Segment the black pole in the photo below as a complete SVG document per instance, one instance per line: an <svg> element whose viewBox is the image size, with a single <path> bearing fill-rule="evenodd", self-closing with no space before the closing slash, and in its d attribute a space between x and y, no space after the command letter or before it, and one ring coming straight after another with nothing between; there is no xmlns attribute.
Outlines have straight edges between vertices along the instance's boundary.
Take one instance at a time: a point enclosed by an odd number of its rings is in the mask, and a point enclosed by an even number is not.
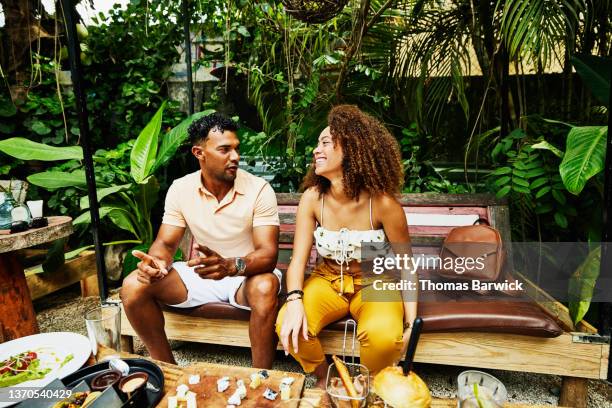
<svg viewBox="0 0 612 408"><path fill-rule="evenodd" d="M599 282L612 282L612 252L610 245L612 238L612 137L609 132L612 127L612 71L611 69L610 82L610 97L608 105L608 128L606 148L606 153L604 169L604 188L602 242L601 262ZM600 334L611 336L612 302L600 303ZM612 344L609 345L610 351L608 365L607 380L612 382ZM601 290L608 292L610 288L601 287Z"/></svg>
<svg viewBox="0 0 612 408"><path fill-rule="evenodd" d="M183 24L184 29L185 45L185 57L187 76L187 81L189 109L189 115L193 115L194 111L193 82L192 75L192 61L191 50L190 27L189 1L190 0L182 0Z"/></svg>
<svg viewBox="0 0 612 408"><path fill-rule="evenodd" d="M100 224L99 213L99 208L96 191L96 185L95 176L91 151L86 98L82 83L80 56L80 48L76 31L75 10L72 0L62 0L62 7L68 40L68 50L72 81L78 118L80 133L80 140L83 150L84 162L88 191L89 205L91 220L91 225L96 256L96 263L98 278L99 293L102 304L107 301L108 289L105 265L103 257L103 247L99 235L99 228Z"/></svg>

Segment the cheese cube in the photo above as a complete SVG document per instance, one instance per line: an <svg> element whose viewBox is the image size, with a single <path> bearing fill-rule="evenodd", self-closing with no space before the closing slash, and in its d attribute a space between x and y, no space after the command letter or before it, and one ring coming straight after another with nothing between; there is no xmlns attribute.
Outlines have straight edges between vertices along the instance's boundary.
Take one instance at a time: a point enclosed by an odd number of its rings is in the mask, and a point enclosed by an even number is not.
<svg viewBox="0 0 612 408"><path fill-rule="evenodd" d="M184 398L189 390L189 388L188 386L184 384L179 384L181 385L177 386L177 399L179 399Z"/></svg>
<svg viewBox="0 0 612 408"><path fill-rule="evenodd" d="M285 384L290 385L295 381L295 378L291 377L285 377L281 379L281 384Z"/></svg>
<svg viewBox="0 0 612 408"><path fill-rule="evenodd" d="M230 384L230 382L229 377L223 377L218 380L217 381L217 391L219 392L223 392L229 388Z"/></svg>
<svg viewBox="0 0 612 408"><path fill-rule="evenodd" d="M281 400L285 401L290 399L291 389L290 385L286 384L281 384L280 387Z"/></svg>
<svg viewBox="0 0 612 408"><path fill-rule="evenodd" d="M262 381L262 375L261 377L260 373L253 373L252 375L251 373L250 380L251 378L250 387L251 389L255 389L259 387L261 385Z"/></svg>
<svg viewBox="0 0 612 408"><path fill-rule="evenodd" d="M274 391L267 387L263 394L264 398L269 399L267 400L273 401L275 400L278 394L278 393Z"/></svg>
<svg viewBox="0 0 612 408"><path fill-rule="evenodd" d="M237 406L241 405L241 399L239 394L237 390L228 400L227 403L230 405L237 405Z"/></svg>
<svg viewBox="0 0 612 408"><path fill-rule="evenodd" d="M197 397L195 393L191 391L188 391L186 395L186 399L187 407L185 408L197 408Z"/></svg>

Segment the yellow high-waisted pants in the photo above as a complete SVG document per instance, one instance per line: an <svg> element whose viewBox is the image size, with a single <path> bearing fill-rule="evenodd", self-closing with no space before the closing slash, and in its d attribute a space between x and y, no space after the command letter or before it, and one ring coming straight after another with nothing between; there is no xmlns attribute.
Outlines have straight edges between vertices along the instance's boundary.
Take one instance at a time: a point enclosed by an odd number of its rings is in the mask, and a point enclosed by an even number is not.
<svg viewBox="0 0 612 408"><path fill-rule="evenodd" d="M353 291L354 285L361 285L359 277L344 274L343 283L344 295L340 295L340 276L331 268L321 261L304 284L303 302L308 324L308 341L304 340L301 331L299 335L298 353L296 354L289 338L290 344L289 351L308 374L325 361L324 351L317 336L325 326L344 317L350 313L357 322L357 337L360 343L360 353L361 363L368 367L370 373L374 373L398 360L402 345L404 311L400 292L397 292L397 301L362 302L362 292L372 290L372 286L365 286L355 294ZM281 309L277 318L276 331L279 335L287 308L286 303ZM351 351L351 331L349 327L347 343L347 356Z"/></svg>

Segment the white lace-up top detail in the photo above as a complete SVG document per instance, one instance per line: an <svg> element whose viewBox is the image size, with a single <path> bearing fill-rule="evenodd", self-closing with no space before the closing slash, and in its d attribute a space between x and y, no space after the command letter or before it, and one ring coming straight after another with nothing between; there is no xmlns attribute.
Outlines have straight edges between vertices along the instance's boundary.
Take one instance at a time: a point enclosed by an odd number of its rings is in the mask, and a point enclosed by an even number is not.
<svg viewBox="0 0 612 408"><path fill-rule="evenodd" d="M318 253L325 258L334 260L340 267L341 287L343 287L343 276L344 266L354 260L361 262L363 245L367 243L381 243L386 242L386 236L383 229L374 229L372 219L372 201L370 197L369 206L370 220L371 230L351 230L347 228L342 228L338 231L328 230L323 227L323 220L324 198L322 196L320 217L321 223L314 232L314 236Z"/></svg>

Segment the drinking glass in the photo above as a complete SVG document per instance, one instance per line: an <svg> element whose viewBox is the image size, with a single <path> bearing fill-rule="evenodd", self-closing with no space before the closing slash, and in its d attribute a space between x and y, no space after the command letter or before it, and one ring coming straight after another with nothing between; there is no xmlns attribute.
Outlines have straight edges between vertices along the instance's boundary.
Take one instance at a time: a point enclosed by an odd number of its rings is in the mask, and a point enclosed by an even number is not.
<svg viewBox="0 0 612 408"><path fill-rule="evenodd" d="M116 305L102 305L89 310L85 313L85 318L88 335L94 356L97 362L108 360L115 358L120 358L120 354L121 350L120 341L121 321L120 306Z"/></svg>
<svg viewBox="0 0 612 408"><path fill-rule="evenodd" d="M458 379L458 404L460 408L470 408L489 407L494 408L498 407L502 408L507 400L507 390L501 381L487 373L475 370L468 370L459 374Z"/></svg>

